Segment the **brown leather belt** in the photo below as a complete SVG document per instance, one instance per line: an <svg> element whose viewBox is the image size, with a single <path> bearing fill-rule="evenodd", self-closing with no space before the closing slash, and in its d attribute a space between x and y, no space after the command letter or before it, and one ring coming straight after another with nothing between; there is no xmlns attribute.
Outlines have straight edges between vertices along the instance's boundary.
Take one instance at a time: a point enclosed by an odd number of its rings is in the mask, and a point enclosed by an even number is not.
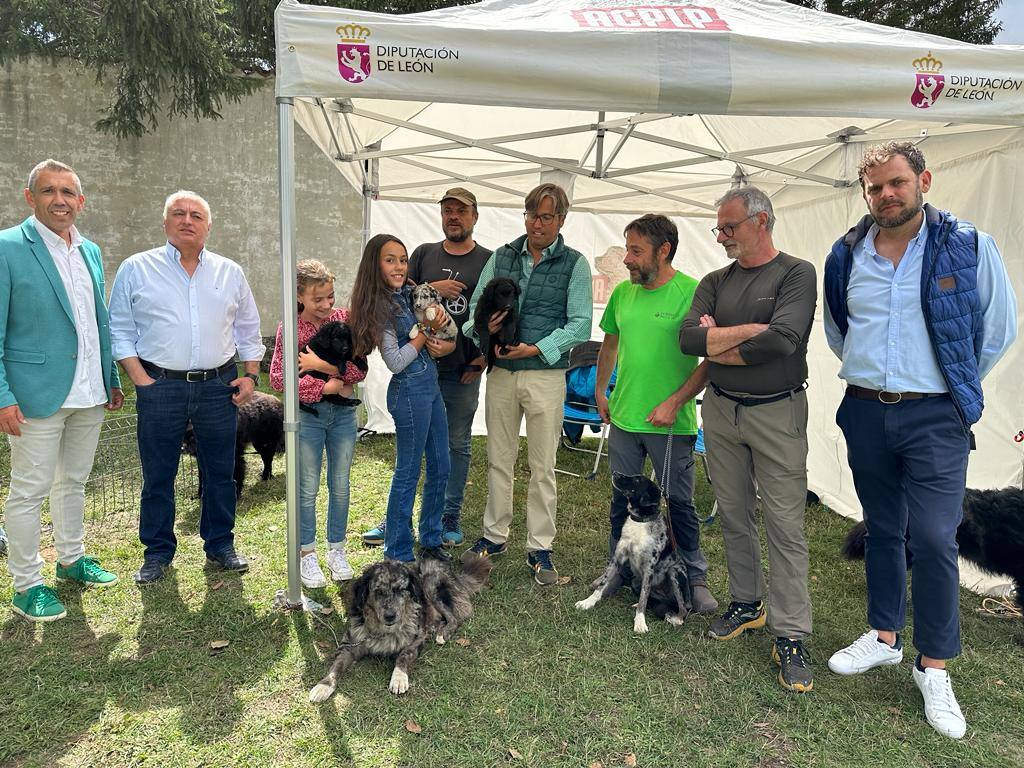
<svg viewBox="0 0 1024 768"><path fill-rule="evenodd" d="M849 384L845 392L849 395L858 399L869 400L876 400L885 404L895 404L903 401L945 396L946 393L893 392L881 391L869 389Z"/></svg>

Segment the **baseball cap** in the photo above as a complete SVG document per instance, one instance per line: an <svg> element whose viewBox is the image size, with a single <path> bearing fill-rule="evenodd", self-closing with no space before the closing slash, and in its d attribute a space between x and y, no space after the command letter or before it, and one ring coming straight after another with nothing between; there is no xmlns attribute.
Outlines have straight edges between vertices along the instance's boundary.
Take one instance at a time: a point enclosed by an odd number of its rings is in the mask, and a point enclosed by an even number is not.
<svg viewBox="0 0 1024 768"><path fill-rule="evenodd" d="M448 199L454 199L466 205L477 206L477 200L475 195L467 189L460 187L455 187L446 191L438 203L442 203Z"/></svg>

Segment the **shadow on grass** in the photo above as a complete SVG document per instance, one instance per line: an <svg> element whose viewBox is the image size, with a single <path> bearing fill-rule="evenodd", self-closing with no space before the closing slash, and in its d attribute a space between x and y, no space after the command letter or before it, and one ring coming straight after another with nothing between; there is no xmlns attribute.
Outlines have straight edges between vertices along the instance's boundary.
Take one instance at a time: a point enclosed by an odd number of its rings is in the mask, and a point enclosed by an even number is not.
<svg viewBox="0 0 1024 768"><path fill-rule="evenodd" d="M168 712L164 725L196 746L231 736L246 707L237 690L257 684L279 660L288 642L288 627L273 614L258 614L242 594L242 582L238 575L207 571L202 606L198 611L188 608L176 571L171 568L164 580L142 589L123 581L111 589L139 590L141 609L134 655L111 655L119 645L122 653L132 646L117 633L95 634L82 607L82 590L60 590L69 615L61 621L39 627L14 617L4 624L2 636L12 677L33 679L34 694L15 699L7 692L0 693L0 710L12 713L11 721L37 723L39 728L0 729L0 765L22 757L25 765L52 765L86 736L109 704L132 713ZM210 647L213 640L228 640L227 648L216 652ZM117 731L136 726L129 717L116 723Z"/></svg>

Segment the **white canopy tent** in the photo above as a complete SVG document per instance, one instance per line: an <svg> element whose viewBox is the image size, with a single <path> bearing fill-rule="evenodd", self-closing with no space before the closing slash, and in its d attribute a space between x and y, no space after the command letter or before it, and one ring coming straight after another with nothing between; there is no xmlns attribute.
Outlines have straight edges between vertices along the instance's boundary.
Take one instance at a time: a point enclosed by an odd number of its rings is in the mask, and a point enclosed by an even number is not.
<svg viewBox="0 0 1024 768"><path fill-rule="evenodd" d="M774 0L725 0L699 5L671 5L653 0L500 0L400 17L304 5L287 0L277 8L277 90L279 107L283 309L286 357L295 358L293 122L299 123L364 198L363 237L374 231L395 231L410 245L439 239L436 202L445 189L457 185L473 188L483 208L477 238L494 247L521 232L522 199L542 175L555 174L571 191L574 206L563 233L593 260L596 293L614 277L614 250L627 220L649 210L675 217L682 241L677 266L698 278L724 260L710 233L715 199L732 185L755 184L771 194L779 220L775 239L781 248L821 265L830 243L863 215L855 168L865 145L892 138L919 140L937 177L929 198L995 236L1020 297L1024 299L1024 227L1016 216L1013 193L1024 177L1024 46L976 46L819 13ZM849 515L859 511L834 413L842 392L836 360L815 328L810 347L810 484L830 506ZM971 463L970 483L978 488L1019 484L1024 480L1024 444L1013 439L1024 428L1022 380L1012 374L1023 355L1018 344L986 381L987 406ZM299 601L295 443L297 416L295 369L286 372L285 417L288 443L289 599ZM390 420L380 404L387 377L376 366L364 390L374 428L386 428Z"/></svg>

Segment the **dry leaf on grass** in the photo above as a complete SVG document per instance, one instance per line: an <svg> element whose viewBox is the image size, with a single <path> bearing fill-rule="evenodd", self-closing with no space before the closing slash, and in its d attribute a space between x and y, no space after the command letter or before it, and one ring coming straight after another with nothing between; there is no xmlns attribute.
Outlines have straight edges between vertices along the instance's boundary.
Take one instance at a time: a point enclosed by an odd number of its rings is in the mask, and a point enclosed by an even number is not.
<svg viewBox="0 0 1024 768"><path fill-rule="evenodd" d="M521 753L514 749L510 747L508 750L508 756L513 759L518 760L522 759Z"/></svg>
<svg viewBox="0 0 1024 768"><path fill-rule="evenodd" d="M994 681L994 684L1000 686L1004 686L1006 685L1005 681L1001 680L1002 679L998 679Z"/></svg>
<svg viewBox="0 0 1024 768"><path fill-rule="evenodd" d="M327 605L329 606L323 606L319 612L323 615L331 615L334 611L334 607Z"/></svg>
<svg viewBox="0 0 1024 768"><path fill-rule="evenodd" d="M210 589L214 591L218 590L224 586L225 582L221 580L210 585Z"/></svg>
<svg viewBox="0 0 1024 768"><path fill-rule="evenodd" d="M279 527L275 525L270 525L267 530L270 532L277 532L279 529Z"/></svg>
<svg viewBox="0 0 1024 768"><path fill-rule="evenodd" d="M462 647L467 647L471 645L471 641L467 638L461 637L455 640L456 644Z"/></svg>
<svg viewBox="0 0 1024 768"><path fill-rule="evenodd" d="M316 640L315 643L316 647L323 651L327 652L331 651L335 648L334 644L328 641L322 640Z"/></svg>
<svg viewBox="0 0 1024 768"><path fill-rule="evenodd" d="M230 645L230 640L214 640L210 642L209 647L211 654L219 654Z"/></svg>
<svg viewBox="0 0 1024 768"><path fill-rule="evenodd" d="M414 721L410 719L411 720L406 720L404 726L407 731L411 733L418 734L422 732L422 728L419 724Z"/></svg>
<svg viewBox="0 0 1024 768"><path fill-rule="evenodd" d="M571 576L563 576L558 578L557 583L558 585L563 586L569 584L572 580Z"/></svg>
<svg viewBox="0 0 1024 768"><path fill-rule="evenodd" d="M892 715L897 716L902 714L902 711L899 707L891 706L886 708L887 712Z"/></svg>
<svg viewBox="0 0 1024 768"><path fill-rule="evenodd" d="M589 764L588 768L603 768L603 764L599 761L593 761L593 762Z"/></svg>
<svg viewBox="0 0 1024 768"><path fill-rule="evenodd" d="M625 766L629 768L636 768L637 764L637 759L634 753L630 752L625 755L624 762Z"/></svg>

